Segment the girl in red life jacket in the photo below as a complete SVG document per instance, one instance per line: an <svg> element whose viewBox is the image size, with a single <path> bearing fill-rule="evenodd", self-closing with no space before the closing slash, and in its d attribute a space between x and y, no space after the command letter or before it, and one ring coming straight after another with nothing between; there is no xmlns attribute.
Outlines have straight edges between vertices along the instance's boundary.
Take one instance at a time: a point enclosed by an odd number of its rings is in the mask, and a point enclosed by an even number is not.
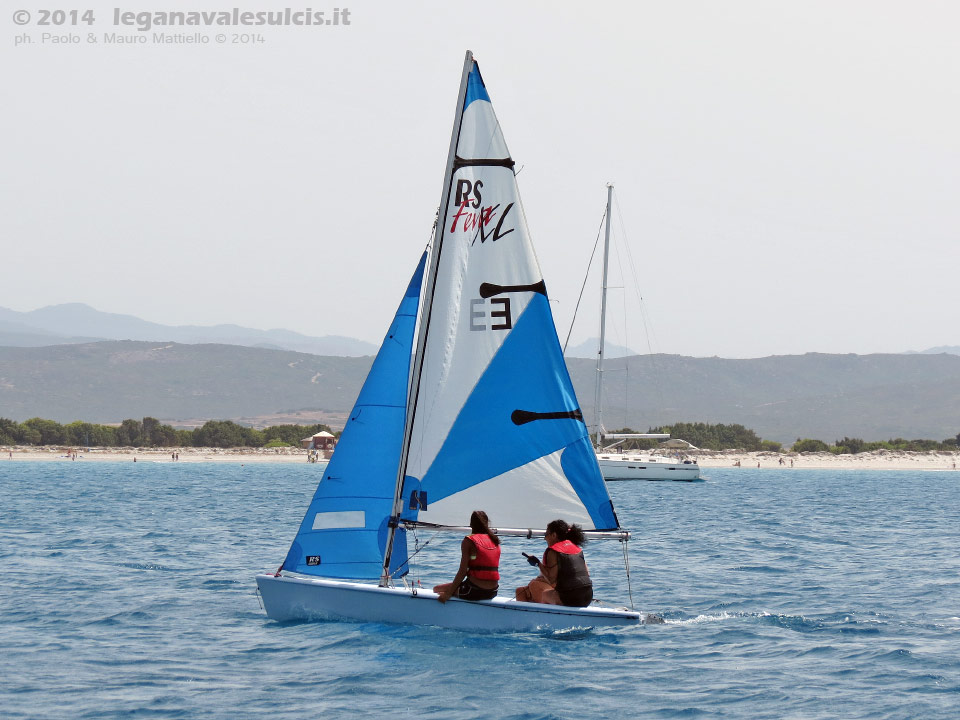
<svg viewBox="0 0 960 720"><path fill-rule="evenodd" d="M472 534L464 538L461 544L461 561L457 574L452 582L435 586L432 590L438 594L438 599L442 604L454 596L467 600L486 600L495 597L498 591L500 548L500 538L490 530L488 518L484 511L476 510L471 514L470 523Z"/></svg>
<svg viewBox="0 0 960 720"><path fill-rule="evenodd" d="M551 522L547 525L545 537L548 547L544 553L543 560L538 562L541 572L539 576L524 587L516 589L516 599L521 601L581 607L589 605L593 598L593 588L581 547L587 542L579 525L569 525L564 521L559 519Z"/></svg>

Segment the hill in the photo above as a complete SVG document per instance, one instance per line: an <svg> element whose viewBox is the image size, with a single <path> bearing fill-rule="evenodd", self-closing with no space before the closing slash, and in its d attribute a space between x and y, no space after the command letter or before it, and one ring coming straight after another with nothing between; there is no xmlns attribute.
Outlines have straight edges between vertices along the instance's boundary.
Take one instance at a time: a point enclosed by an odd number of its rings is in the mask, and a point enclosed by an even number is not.
<svg viewBox="0 0 960 720"><path fill-rule="evenodd" d="M960 355L845 355L809 354L741 360L664 355L634 356L607 363L604 419L607 428L631 427L638 430L679 421L743 424L767 439L791 442L801 436L831 441L846 435L874 441L894 437L944 439L960 432ZM289 351L222 345L111 341L35 348L0 347L0 416L20 421L37 416L64 422L80 419L104 424L147 415L170 421L190 419L236 419L311 410L342 413L350 409L373 359L321 356ZM593 419L594 361L569 357L567 363L586 418Z"/></svg>
<svg viewBox="0 0 960 720"><path fill-rule="evenodd" d="M328 357L295 352L224 345L110 341L104 342L36 348L0 348L0 415L19 420L37 416L64 422L80 419L104 424L147 415L167 420L194 418L228 419L280 410L307 408L326 410L350 409L373 358Z"/></svg>
<svg viewBox="0 0 960 720"><path fill-rule="evenodd" d="M323 355L356 357L375 354L377 349L373 344L351 338L339 336L312 337L284 329L258 330L230 324L211 326L171 326L151 322L129 315L101 312L85 304L71 303L51 306L27 312L19 312L0 307L0 346L37 347L105 340L169 341L188 344L210 343L273 348Z"/></svg>
<svg viewBox="0 0 960 720"><path fill-rule="evenodd" d="M830 441L847 436L878 440L894 437L942 439L955 436L960 429L960 356L917 354L844 355L811 353L797 356L774 356L756 359L695 358L667 355L635 356L606 364L604 424L609 428L627 426L638 429L679 421L743 424L767 439L790 443L798 437L813 437ZM587 418L593 415L593 366L589 361L567 361Z"/></svg>
<svg viewBox="0 0 960 720"><path fill-rule="evenodd" d="M599 349L599 337L592 337L578 344L566 347L565 356L569 358L580 358L596 360ZM636 352L627 347L607 342L605 345L604 356L609 359L620 358L638 354Z"/></svg>

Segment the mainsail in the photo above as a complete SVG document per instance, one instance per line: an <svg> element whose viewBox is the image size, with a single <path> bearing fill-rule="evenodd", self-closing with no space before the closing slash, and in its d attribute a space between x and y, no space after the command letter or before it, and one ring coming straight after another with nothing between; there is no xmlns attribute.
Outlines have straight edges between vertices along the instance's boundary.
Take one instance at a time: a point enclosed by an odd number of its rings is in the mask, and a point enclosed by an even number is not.
<svg viewBox="0 0 960 720"><path fill-rule="evenodd" d="M422 257L281 569L294 572L343 579L386 579L406 573L407 550L404 522L462 527L473 509L485 509L496 527L542 529L555 517L580 524L587 530L617 530L619 525L597 465L583 418L565 365L541 273L529 235L509 153L477 64L467 53L442 203L425 277L426 254ZM416 326L420 326L413 373L410 366Z"/></svg>
<svg viewBox="0 0 960 720"><path fill-rule="evenodd" d="M588 529L611 530L619 526L597 465L558 340L544 282L532 246L509 152L477 65L469 53L465 67L466 80L454 130L452 158L432 250L431 271L427 278L421 324L420 359L408 416L406 460L399 499L403 520L449 526L463 526L473 509L485 509L496 527L541 528L558 516Z"/></svg>
<svg viewBox="0 0 960 720"><path fill-rule="evenodd" d="M408 381L414 332L426 257L424 252L361 390L332 457L282 566L283 570L325 577L352 579L374 579L380 577L388 534L388 522L392 513L406 414ZM390 572L402 575L406 573L406 544L404 531L400 529L394 537Z"/></svg>

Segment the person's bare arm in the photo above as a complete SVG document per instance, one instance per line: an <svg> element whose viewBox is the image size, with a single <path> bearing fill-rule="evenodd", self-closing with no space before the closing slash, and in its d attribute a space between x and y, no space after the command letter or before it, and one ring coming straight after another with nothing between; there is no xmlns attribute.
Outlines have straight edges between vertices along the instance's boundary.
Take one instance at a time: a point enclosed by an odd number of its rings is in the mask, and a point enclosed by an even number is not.
<svg viewBox="0 0 960 720"><path fill-rule="evenodd" d="M457 573L452 583L449 584L448 589L438 594L438 599L442 604L452 597L467 575L472 543L465 537L461 544L461 562Z"/></svg>

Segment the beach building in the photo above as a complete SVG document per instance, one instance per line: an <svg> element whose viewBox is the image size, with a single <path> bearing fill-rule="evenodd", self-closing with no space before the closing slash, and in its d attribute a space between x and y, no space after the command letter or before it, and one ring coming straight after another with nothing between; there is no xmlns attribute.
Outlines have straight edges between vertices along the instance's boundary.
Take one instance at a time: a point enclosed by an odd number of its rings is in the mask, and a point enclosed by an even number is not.
<svg viewBox="0 0 960 720"><path fill-rule="evenodd" d="M312 436L302 439L301 444L304 449L313 450L321 450L325 452L332 451L335 446L335 438L331 433L324 431L320 431Z"/></svg>

